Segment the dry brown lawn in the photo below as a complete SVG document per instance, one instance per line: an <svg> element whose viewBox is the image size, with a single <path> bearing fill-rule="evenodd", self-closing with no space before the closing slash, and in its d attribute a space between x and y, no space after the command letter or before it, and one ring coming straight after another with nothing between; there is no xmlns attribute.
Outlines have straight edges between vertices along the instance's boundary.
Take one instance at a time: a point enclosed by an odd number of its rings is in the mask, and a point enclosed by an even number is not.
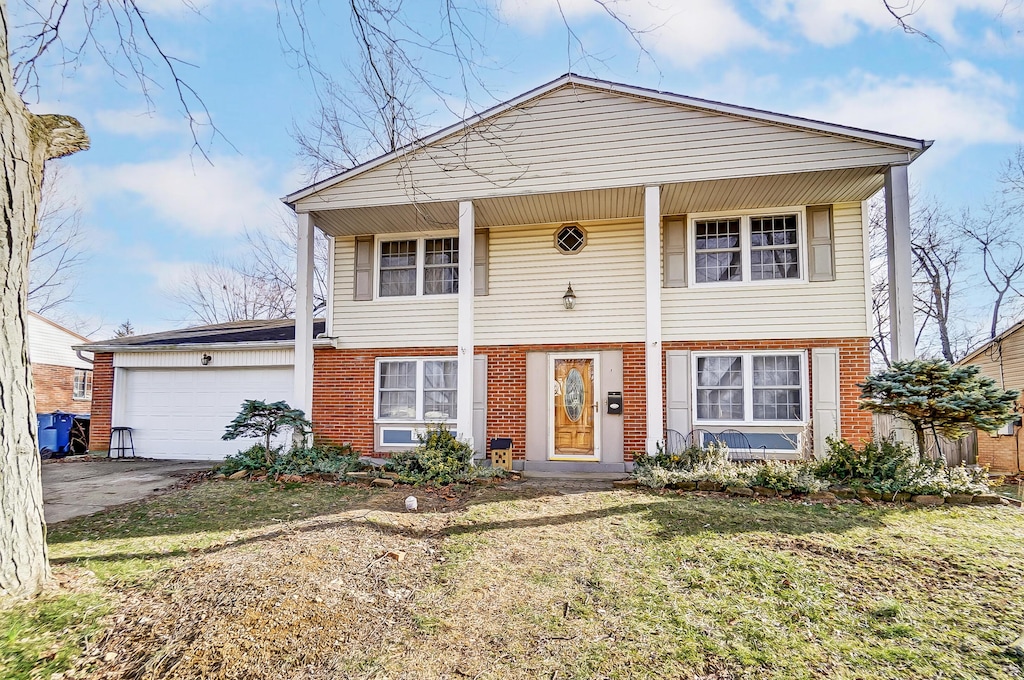
<svg viewBox="0 0 1024 680"><path fill-rule="evenodd" d="M99 597L106 603L103 616L62 623L69 642L79 634L81 655L62 662L75 678L819 678L1022 678L1024 665L1002 651L1024 628L1024 512L1006 508L944 508L925 510L846 503L827 507L788 501L740 501L713 494L663 494L508 483L493 488L429 491L207 482L166 496L58 527L51 540L58 575L96 574L96 579L79 578L51 598ZM47 648L51 656L33 664L47 674L11 673L11 677L49 677L62 656L26 634L23 647L0 645L0 668ZM404 497L411 492L420 498L420 513L405 513Z"/></svg>

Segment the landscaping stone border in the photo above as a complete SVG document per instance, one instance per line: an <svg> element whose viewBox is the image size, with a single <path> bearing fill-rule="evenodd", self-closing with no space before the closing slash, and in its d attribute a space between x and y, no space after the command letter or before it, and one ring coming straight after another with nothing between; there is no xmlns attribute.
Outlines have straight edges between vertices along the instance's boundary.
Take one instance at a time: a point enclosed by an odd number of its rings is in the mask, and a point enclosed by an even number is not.
<svg viewBox="0 0 1024 680"><path fill-rule="evenodd" d="M952 494L946 497L935 495L913 495L901 492L890 496L869 490L839 487L820 492L804 494L787 489L777 490L766 487L727 486L711 481L684 481L668 485L664 488L680 491L723 492L735 497L746 498L781 498L822 503L830 503L846 500L905 504L910 503L925 507L933 507L943 505L1005 505L1021 507L1010 500L995 494ZM271 480L265 470L248 471L240 470L230 475L216 474L212 478L224 480L276 481L282 483L353 483L388 488L400 483L396 472L356 471L345 473L315 473L307 475L283 475ZM512 474L509 478L481 478L472 480L473 484L488 485L520 480L519 475ZM621 489L642 488L634 478L613 481L613 487Z"/></svg>
<svg viewBox="0 0 1024 680"><path fill-rule="evenodd" d="M724 492L736 497L757 498L769 498L778 497L824 503L836 502L840 500L857 500L863 502L878 502L903 504L912 503L920 506L931 507L943 505L1016 505L1009 500L995 494L952 494L948 496L932 495L913 495L903 492L888 495L870 490L841 487L831 488L826 491L803 494L788 489L778 490L765 487L726 486L710 481L684 481L667 485L663 488L681 491ZM621 487L625 484L615 484Z"/></svg>

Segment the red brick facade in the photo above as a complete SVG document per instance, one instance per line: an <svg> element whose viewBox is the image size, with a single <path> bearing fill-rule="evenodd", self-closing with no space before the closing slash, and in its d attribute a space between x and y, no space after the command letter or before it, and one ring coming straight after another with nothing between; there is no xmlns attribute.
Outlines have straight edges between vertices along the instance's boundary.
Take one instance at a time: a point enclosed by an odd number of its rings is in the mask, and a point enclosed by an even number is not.
<svg viewBox="0 0 1024 680"><path fill-rule="evenodd" d="M830 338L826 339L725 341L664 342L664 350L715 351L719 350L738 351L785 350L810 350L816 348L839 347L840 387L840 413L841 437L852 443L858 443L872 438L873 422L871 413L858 408L860 389L857 385L870 374L869 338ZM812 372L810 379L810 391L813 398L814 377Z"/></svg>
<svg viewBox="0 0 1024 680"><path fill-rule="evenodd" d="M75 368L71 367L45 364L32 364L32 372L37 413L48 413L59 410L64 412L78 414L90 414L90 400L77 400L73 399Z"/></svg>
<svg viewBox="0 0 1024 680"><path fill-rule="evenodd" d="M644 450L646 434L645 353L643 343L618 343L613 344L485 346L476 348L476 355L487 355L488 384L487 407L487 438L509 437L518 442L526 442L526 354L530 352L621 350L623 355L623 448L626 462L631 461L633 452ZM374 452L374 374L376 357L454 356L455 347L344 350L315 349L312 419L317 437L325 441L349 442L360 452ZM872 416L856 407L860 391L857 385L870 373L868 338L769 341L665 342L662 350L788 350L838 346L840 354L841 425L843 438L856 442L872 437ZM523 448L516 447L516 458L526 457Z"/></svg>
<svg viewBox="0 0 1024 680"><path fill-rule="evenodd" d="M1015 428L1014 435L1010 436L1002 435L995 438L980 430L977 434L977 464L989 467L991 471L1010 474L1016 474L1024 470L1024 435L1019 428Z"/></svg>
<svg viewBox="0 0 1024 680"><path fill-rule="evenodd" d="M104 451L108 450L112 413L113 382L114 376L113 355L109 353L98 353L94 355L93 374L92 410L90 427L89 446L89 451Z"/></svg>

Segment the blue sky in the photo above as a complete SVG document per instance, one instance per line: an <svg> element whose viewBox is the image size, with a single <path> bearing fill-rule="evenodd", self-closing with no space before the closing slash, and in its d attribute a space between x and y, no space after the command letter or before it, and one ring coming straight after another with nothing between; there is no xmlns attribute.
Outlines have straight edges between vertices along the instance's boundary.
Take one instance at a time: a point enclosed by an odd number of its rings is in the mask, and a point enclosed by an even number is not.
<svg viewBox="0 0 1024 680"><path fill-rule="evenodd" d="M492 16L473 15L471 28L486 48L477 71L486 88L472 88L475 108L487 107L568 72L937 141L911 171L920 200L938 200L953 208L981 204L995 191L998 168L1024 139L1021 81L1024 68L1024 11L1020 0L917 0L911 22L940 44L898 30L880 0L622 0L610 4L642 33L646 53L592 0L561 0L561 14L555 0L479 0ZM202 97L224 138L204 139L209 163L195 150L181 107L169 91L154 89L150 107L130 79L117 78L93 53L76 70L45 69L39 90L28 98L33 111L77 115L91 135L92 149L68 159L63 188L82 203L91 259L76 291L81 315L103 326L100 337L128 318L139 331L156 331L186 322L188 313L167 296L192 264L237 253L244 229L277 229L287 214L277 199L304 184L306 177L289 130L314 114L315 90L285 51L275 3L270 0L199 0L199 13L183 9L179 0L139 0L165 50L190 64L181 73ZM310 13L310 36L321 67L343 77L343 64L356 58L345 3L324 3ZM418 102L432 129L455 121L452 113L466 110L451 61L427 55L422 64L437 73L446 98L423 94ZM440 24L435 2L406 2L425 32ZM562 13L580 40L568 39ZM294 40L298 34L286 22L283 38Z"/></svg>

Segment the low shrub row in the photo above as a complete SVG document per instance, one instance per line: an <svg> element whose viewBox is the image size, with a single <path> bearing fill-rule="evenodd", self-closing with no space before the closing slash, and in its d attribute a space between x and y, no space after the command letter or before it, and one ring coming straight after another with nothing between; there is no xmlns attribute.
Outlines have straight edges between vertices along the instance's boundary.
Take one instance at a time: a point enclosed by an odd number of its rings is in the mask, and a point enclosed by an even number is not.
<svg viewBox="0 0 1024 680"><path fill-rule="evenodd" d="M294 446L286 451L280 446L272 447L269 457L264 444L256 444L245 450L227 457L218 472L229 475L239 471L264 471L270 476L326 474L342 474L361 469L362 465L359 461L359 456L348 443L340 446L326 445Z"/></svg>
<svg viewBox="0 0 1024 680"><path fill-rule="evenodd" d="M505 472L502 468L476 466L472 464L473 449L467 444L458 440L444 424L429 427L419 439L419 445L410 451L395 453L379 469L371 468L359 477L387 477L401 483L417 485L444 485L505 476ZM234 455L228 456L217 471L227 476L241 471L254 472L274 478L326 475L343 475L367 469L349 443L339 446L322 445L294 446L286 451L282 446L272 447L269 456L265 444L257 444Z"/></svg>
<svg viewBox="0 0 1024 680"><path fill-rule="evenodd" d="M728 460L728 449L718 442L706 447L692 446L678 452L658 451L655 456L637 456L634 461L634 476L638 484L652 488L688 488L694 483L721 488L758 488L779 492L813 494L832 489L852 490L852 497L861 491L879 498L922 496L944 497L986 495L990 491L985 470L968 468L964 466L946 467L943 461L919 461L911 448L899 442L868 443L859 449L845 441L829 439L829 456L821 461L801 461L795 462L769 461L739 464Z"/></svg>

